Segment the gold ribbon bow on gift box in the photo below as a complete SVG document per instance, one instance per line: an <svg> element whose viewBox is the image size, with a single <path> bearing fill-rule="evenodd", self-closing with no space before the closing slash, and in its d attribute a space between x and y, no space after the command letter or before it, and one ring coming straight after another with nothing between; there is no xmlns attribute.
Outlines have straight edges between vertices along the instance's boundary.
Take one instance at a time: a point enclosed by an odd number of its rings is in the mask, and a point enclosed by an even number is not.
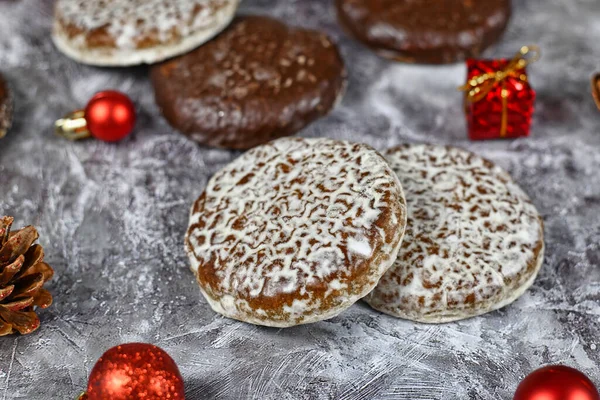
<svg viewBox="0 0 600 400"><path fill-rule="evenodd" d="M527 75L519 72L531 63L537 61L540 57L540 51L538 46L531 45L529 46L523 46L509 62L504 68L494 72L477 75L469 79L466 84L457 89L466 92L466 101L473 103L482 100L497 84L502 83L501 95L502 99L502 116L500 133L500 137L505 137L508 123L508 100L509 92L506 88L506 78L511 77L516 78L527 83ZM531 57L525 57L530 53Z"/></svg>

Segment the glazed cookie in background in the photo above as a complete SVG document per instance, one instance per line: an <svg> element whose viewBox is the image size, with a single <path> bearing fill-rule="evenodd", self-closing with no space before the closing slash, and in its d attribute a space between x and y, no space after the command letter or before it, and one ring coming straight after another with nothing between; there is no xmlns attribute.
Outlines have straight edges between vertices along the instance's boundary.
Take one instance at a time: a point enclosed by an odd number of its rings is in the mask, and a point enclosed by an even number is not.
<svg viewBox="0 0 600 400"><path fill-rule="evenodd" d="M343 92L346 76L342 58L333 42L324 34L314 31L289 27L274 19L258 16L238 17L223 33L205 45L187 54L153 67L151 73L157 103L168 122L175 128L201 144L232 149L247 149L280 137L291 135L332 109Z"/></svg>
<svg viewBox="0 0 600 400"><path fill-rule="evenodd" d="M397 260L392 268L386 273L377 286L365 299L373 308L394 316L427 323L442 323L471 317L501 308L517 299L533 282L543 261L544 245L542 220L529 198L512 180L508 174L494 164L467 151L455 148L426 145L405 145L388 151L385 156L402 183L407 198L408 222L405 238Z"/></svg>
<svg viewBox="0 0 600 400"><path fill-rule="evenodd" d="M339 19L348 31L383 57L407 62L436 64L453 62L470 57L476 57L485 49L498 40L505 29L511 14L511 0L336 0Z"/></svg>
<svg viewBox="0 0 600 400"><path fill-rule="evenodd" d="M369 146L327 139L283 138L252 149L217 173L209 182L205 191L193 205L185 245L191 264L205 298L215 311L231 318L255 324L278 327L285 327L318 321L334 317L371 291L396 258L406 223L406 212L404 196L397 178L382 156Z"/></svg>
<svg viewBox="0 0 600 400"><path fill-rule="evenodd" d="M57 48L67 56L79 62L102 66L122 66L142 64L151 64L189 51L203 44L224 29L233 18L240 0L57 0L55 4L54 24L52 37Z"/></svg>
<svg viewBox="0 0 600 400"><path fill-rule="evenodd" d="M0 73L0 138L5 136L12 123L13 112L12 97L10 90L6 82Z"/></svg>

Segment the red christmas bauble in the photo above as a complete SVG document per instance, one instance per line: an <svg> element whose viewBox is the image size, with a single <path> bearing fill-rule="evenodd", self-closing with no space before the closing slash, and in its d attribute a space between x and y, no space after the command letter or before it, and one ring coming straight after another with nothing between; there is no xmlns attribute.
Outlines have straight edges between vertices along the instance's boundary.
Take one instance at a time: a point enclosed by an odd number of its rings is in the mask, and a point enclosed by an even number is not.
<svg viewBox="0 0 600 400"><path fill-rule="evenodd" d="M113 347L103 354L92 370L88 383L87 400L185 400L183 380L176 364L170 356L157 346L141 343L131 343Z"/></svg>
<svg viewBox="0 0 600 400"><path fill-rule="evenodd" d="M88 129L95 138L108 142L115 142L120 140L127 136L134 128L136 118L135 113L135 106L128 96L118 91L102 91L93 96L85 108L84 114Z"/></svg>
<svg viewBox="0 0 600 400"><path fill-rule="evenodd" d="M596 388L589 378L578 370L568 367L567 366L548 366L537 370L528 375L519 385L514 396L513 400L600 400L600 396Z"/></svg>

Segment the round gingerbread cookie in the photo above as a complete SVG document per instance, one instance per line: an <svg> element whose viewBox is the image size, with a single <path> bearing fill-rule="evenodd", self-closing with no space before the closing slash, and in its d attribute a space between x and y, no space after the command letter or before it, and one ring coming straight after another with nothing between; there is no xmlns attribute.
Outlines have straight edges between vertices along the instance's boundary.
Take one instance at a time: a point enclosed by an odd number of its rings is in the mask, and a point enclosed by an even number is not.
<svg viewBox="0 0 600 400"><path fill-rule="evenodd" d="M210 42L192 52L152 68L151 77L154 86L156 101L168 122L174 127L201 144L232 149L247 149L279 137L293 134L314 120L324 115L335 105L343 90L346 76L342 58L333 42L324 34L314 31L289 27L274 19L258 16L238 17L223 33Z"/></svg>
<svg viewBox="0 0 600 400"><path fill-rule="evenodd" d="M7 84L2 75L0 75L0 138L5 136L12 123L13 111L12 98L10 90Z"/></svg>
<svg viewBox="0 0 600 400"><path fill-rule="evenodd" d="M504 31L511 15L511 0L336 0L339 19L350 33L384 57L407 62L440 64L453 62L478 55L497 40Z"/></svg>
<svg viewBox="0 0 600 400"><path fill-rule="evenodd" d="M491 162L462 149L424 145L405 145L388 151L385 156L403 184L407 199L408 221L405 238L397 260L392 268L386 273L377 286L365 299L373 308L394 316L427 323L440 323L463 319L498 309L516 300L533 282L543 261L544 248L542 219L525 193L514 183L509 175Z"/></svg>
<svg viewBox="0 0 600 400"><path fill-rule="evenodd" d="M283 138L252 149L217 173L209 182L206 189L193 206L185 243L192 270L196 274L202 293L215 311L231 318L255 324L278 327L285 327L318 321L334 317L371 291L396 258L406 223L405 199L397 178L382 156L367 145L324 139Z"/></svg>
<svg viewBox="0 0 600 400"><path fill-rule="evenodd" d="M57 0L55 4L55 13L52 38L58 49L70 58L83 63L102 66L122 66L142 64L151 64L189 51L206 42L226 27L232 20L240 0Z"/></svg>

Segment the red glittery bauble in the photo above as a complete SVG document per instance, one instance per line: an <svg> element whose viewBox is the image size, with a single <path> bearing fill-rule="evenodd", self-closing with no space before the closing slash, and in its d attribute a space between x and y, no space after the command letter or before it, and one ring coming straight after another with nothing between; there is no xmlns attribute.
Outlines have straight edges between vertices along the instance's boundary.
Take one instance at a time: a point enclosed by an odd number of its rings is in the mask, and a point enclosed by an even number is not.
<svg viewBox="0 0 600 400"><path fill-rule="evenodd" d="M93 96L85 108L84 113L88 131L96 138L108 142L113 142L121 140L125 137L133 130L136 118L135 113L135 106L128 96L118 91L102 91Z"/></svg>
<svg viewBox="0 0 600 400"><path fill-rule="evenodd" d="M537 370L533 372L524 379L518 387L513 400L600 400L599 393L594 385L587 376L575 369L564 366L549 366Z"/></svg>
<svg viewBox="0 0 600 400"><path fill-rule="evenodd" d="M184 400L184 383L177 366L171 357L161 349L153 345L140 343L130 343L111 348L100 358L92 370L88 383L87 400Z"/></svg>

